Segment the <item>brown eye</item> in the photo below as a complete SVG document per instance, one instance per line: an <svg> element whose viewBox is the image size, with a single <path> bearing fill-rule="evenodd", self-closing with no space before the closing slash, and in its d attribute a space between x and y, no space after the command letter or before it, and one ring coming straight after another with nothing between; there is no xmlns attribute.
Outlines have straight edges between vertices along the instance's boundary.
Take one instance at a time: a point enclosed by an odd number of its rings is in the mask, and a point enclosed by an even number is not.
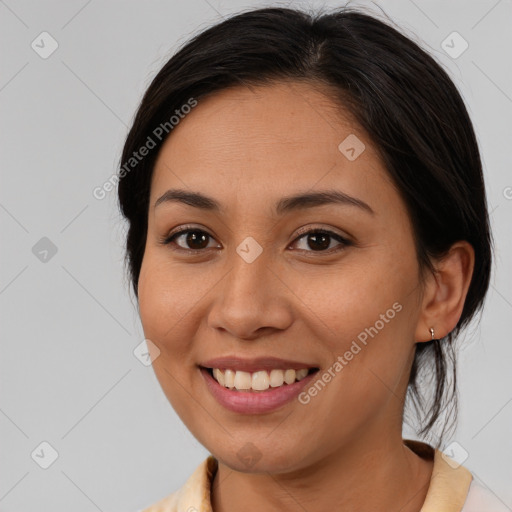
<svg viewBox="0 0 512 512"><path fill-rule="evenodd" d="M163 240L162 243L166 245L170 244L174 244L178 246L178 249L193 251L199 251L208 248L208 239L212 238L209 234L202 230L196 229L183 229L171 235ZM181 244L176 242L181 239Z"/></svg>
<svg viewBox="0 0 512 512"><path fill-rule="evenodd" d="M339 251L352 244L349 240L334 232L328 230L316 229L311 229L304 232L296 239L294 243L304 240L306 247L299 248L299 250L312 253L330 253ZM209 246L209 239L213 240L213 237L203 230L188 228L186 227L162 239L160 242L165 245L172 245L174 250L189 252L199 252L216 246ZM337 246L332 247L333 241L337 242Z"/></svg>
<svg viewBox="0 0 512 512"><path fill-rule="evenodd" d="M350 241L334 232L327 230L312 229L301 234L296 240L296 242L305 239L306 250L305 248L299 250L305 250L309 252L334 252L342 249L346 246L350 245ZM333 239L338 243L338 247L332 251L328 250L330 247Z"/></svg>
<svg viewBox="0 0 512 512"><path fill-rule="evenodd" d="M188 231L186 235L184 235L185 244L189 247L186 248L197 249L203 249L208 246L208 241L209 235L203 232L199 231Z"/></svg>

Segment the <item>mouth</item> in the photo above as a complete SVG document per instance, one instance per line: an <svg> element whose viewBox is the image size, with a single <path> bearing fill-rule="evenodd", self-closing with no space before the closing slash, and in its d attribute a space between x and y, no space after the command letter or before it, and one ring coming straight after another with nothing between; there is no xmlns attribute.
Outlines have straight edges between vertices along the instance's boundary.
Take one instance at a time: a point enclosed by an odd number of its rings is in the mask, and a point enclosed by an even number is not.
<svg viewBox="0 0 512 512"><path fill-rule="evenodd" d="M304 388L311 385L316 373L320 371L318 367L291 369L283 370L276 368L269 370L259 370L252 372L237 371L226 369L198 366L200 372L211 395L226 410L239 414L269 414L277 411L286 406L294 403ZM219 381L224 379L223 384Z"/></svg>
<svg viewBox="0 0 512 512"><path fill-rule="evenodd" d="M289 386L319 371L319 367L301 368L296 369L292 368L283 369L275 368L268 370L263 369L251 372L226 368L199 367L206 372L221 386L229 390L248 393L261 393L280 388L284 386Z"/></svg>

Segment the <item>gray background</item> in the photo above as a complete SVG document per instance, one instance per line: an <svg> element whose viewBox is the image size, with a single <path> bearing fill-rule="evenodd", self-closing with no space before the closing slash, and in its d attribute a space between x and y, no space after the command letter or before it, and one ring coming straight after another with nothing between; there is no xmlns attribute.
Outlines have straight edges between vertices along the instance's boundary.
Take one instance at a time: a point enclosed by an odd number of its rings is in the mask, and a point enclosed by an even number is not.
<svg viewBox="0 0 512 512"><path fill-rule="evenodd" d="M126 130L150 80L180 43L228 14L250 7L287 4L291 2L191 0L187 1L32 1L0 0L0 36L1 58L0 93L2 141L0 203L1 237L0 297L2 333L0 366L0 511L136 511L156 501L180 486L207 454L180 421L165 398L150 366L144 366L132 352L144 339L133 299L122 270L124 225L117 210L115 191L100 201L91 193L115 172ZM498 258L482 320L469 330L460 353L460 417L453 440L469 454L464 464L512 510L511 468L512 452L512 339L508 320L512 314L511 244L512 192L511 158L512 71L512 1L405 1L361 2L378 14L380 4L404 32L432 53L449 71L468 105L481 147ZM447 55L440 44L455 30L470 44L457 59ZM60 46L45 60L30 45L46 30ZM58 453L58 459L46 470L39 466L51 453L39 444L46 440ZM293 2L305 7L336 6L341 2Z"/></svg>

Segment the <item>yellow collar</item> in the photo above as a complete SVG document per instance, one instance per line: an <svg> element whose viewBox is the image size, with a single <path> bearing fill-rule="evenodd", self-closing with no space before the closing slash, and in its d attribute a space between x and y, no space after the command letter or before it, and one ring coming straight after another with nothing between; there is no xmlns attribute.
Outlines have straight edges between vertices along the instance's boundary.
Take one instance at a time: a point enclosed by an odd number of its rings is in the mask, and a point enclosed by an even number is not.
<svg viewBox="0 0 512 512"><path fill-rule="evenodd" d="M420 456L430 460L434 459L433 469L427 494L420 512L460 512L462 509L468 494L469 488L473 477L469 470L448 457L440 451L425 443L412 440L404 440L404 444Z"/></svg>

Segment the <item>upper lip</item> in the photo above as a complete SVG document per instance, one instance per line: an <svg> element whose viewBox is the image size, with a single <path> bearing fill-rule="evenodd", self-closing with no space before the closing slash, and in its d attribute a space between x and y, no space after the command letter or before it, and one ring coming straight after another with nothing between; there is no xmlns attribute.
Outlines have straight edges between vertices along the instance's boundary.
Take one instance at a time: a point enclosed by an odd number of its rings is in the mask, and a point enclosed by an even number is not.
<svg viewBox="0 0 512 512"><path fill-rule="evenodd" d="M261 357L250 359L245 359L234 356L226 356L224 357L216 358L201 362L199 366L207 368L229 369L250 372L254 372L260 370L285 369L289 369L318 368L318 365L294 360L286 360L274 357Z"/></svg>

